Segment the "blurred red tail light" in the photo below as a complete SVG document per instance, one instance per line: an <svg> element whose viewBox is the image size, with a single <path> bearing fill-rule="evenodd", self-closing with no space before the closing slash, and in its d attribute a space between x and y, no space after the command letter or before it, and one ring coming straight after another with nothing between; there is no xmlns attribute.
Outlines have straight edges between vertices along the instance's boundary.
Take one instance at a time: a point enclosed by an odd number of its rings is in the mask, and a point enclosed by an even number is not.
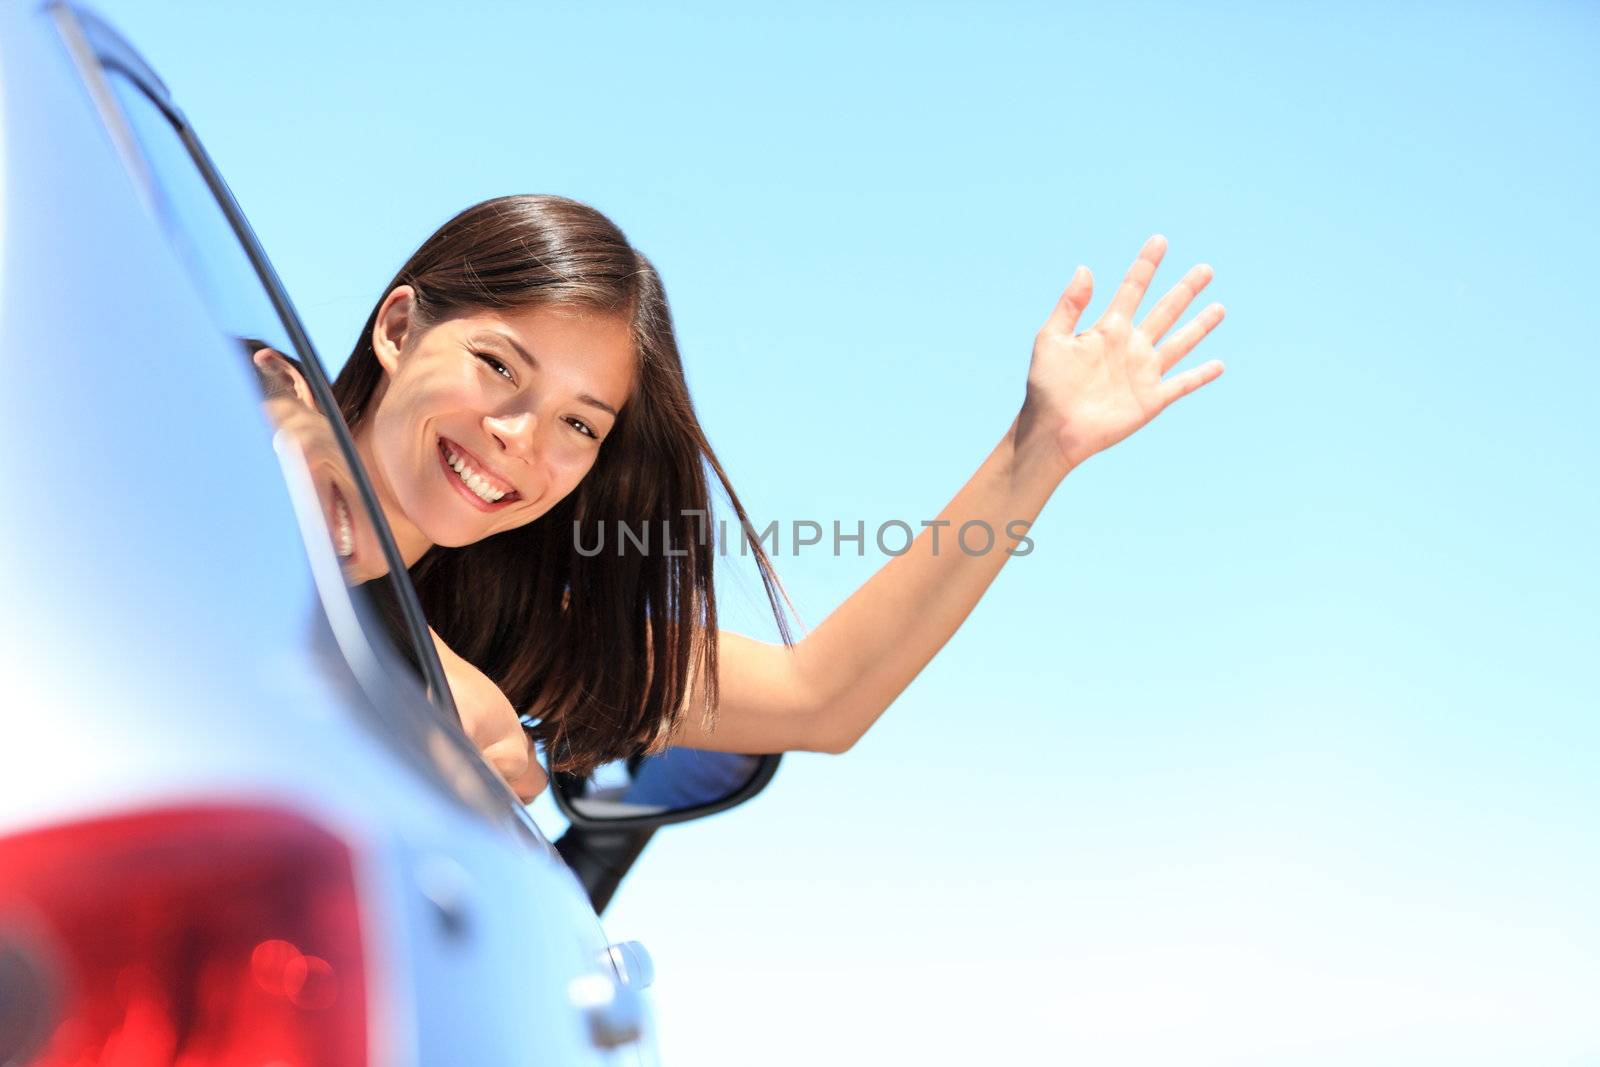
<svg viewBox="0 0 1600 1067"><path fill-rule="evenodd" d="M0 1001L0 1063L70 1067L352 1067L366 1063L366 996L355 877L350 852L341 841L299 816L281 811L235 808L185 808L106 818L0 838Z"/></svg>

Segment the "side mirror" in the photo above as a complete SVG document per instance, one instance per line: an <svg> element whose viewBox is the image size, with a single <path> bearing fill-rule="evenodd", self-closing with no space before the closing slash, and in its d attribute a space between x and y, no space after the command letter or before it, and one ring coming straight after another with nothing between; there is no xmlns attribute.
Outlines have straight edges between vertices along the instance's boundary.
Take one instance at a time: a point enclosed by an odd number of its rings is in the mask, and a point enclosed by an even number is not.
<svg viewBox="0 0 1600 1067"><path fill-rule="evenodd" d="M559 809L574 826L589 829L644 829L685 821L720 812L748 800L762 790L777 771L780 755L745 755L675 747L660 753L604 764L587 778L556 773L551 788Z"/></svg>

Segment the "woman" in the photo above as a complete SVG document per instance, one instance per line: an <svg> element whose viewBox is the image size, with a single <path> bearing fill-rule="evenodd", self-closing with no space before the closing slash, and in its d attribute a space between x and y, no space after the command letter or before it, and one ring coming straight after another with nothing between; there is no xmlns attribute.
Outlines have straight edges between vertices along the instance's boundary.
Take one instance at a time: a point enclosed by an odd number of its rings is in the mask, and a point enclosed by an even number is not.
<svg viewBox="0 0 1600 1067"><path fill-rule="evenodd" d="M664 292L654 268L602 214L557 197L513 196L469 207L428 239L388 285L334 387L436 636L467 730L524 797L544 784L516 715L529 711L553 769L576 772L665 743L748 754L802 749L843 753L862 735L958 628L1064 475L1223 371L1218 361L1162 379L1223 317L1216 304L1162 341L1212 274L1197 266L1135 326L1132 320L1166 247L1159 236L1148 240L1101 320L1080 335L1073 332L1093 290L1090 273L1080 266L1036 340L1022 409L974 475L906 552L890 561L813 632L795 642L786 625L782 590L758 542L752 548L784 641L771 645L719 630L711 570L716 547L705 535L712 473L742 524L747 517L700 428L688 394ZM653 533L656 552L614 543L590 555L597 533L620 522ZM990 552L952 551L952 532L981 521L998 536Z"/></svg>

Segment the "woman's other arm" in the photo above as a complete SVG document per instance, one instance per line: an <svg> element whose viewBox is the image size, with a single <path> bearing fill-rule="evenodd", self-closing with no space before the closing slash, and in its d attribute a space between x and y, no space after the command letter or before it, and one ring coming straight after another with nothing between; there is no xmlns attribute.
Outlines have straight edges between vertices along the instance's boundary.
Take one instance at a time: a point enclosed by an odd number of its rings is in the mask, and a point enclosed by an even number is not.
<svg viewBox="0 0 1600 1067"><path fill-rule="evenodd" d="M716 726L710 731L691 713L672 740L686 746L753 753L798 749L841 753L855 743L953 635L1008 560L1022 522L1031 524L1062 479L1082 461L1135 432L1171 403L1223 373L1218 360L1163 379L1224 317L1220 304L1208 307L1163 343L1162 339L1212 277L1209 266L1196 266L1134 327L1133 318L1165 250L1165 239L1154 236L1144 246L1101 319L1081 335L1073 332L1092 294L1092 276L1080 267L1035 341L1023 410L981 466L903 555L893 558L813 631L789 649L722 632L718 644L720 694ZM979 554L963 551L957 539L963 525L982 521L996 536L992 549Z"/></svg>
<svg viewBox="0 0 1600 1067"><path fill-rule="evenodd" d="M459 656L430 628L430 632L439 655L465 732L490 764L524 802L531 801L546 785L545 774L534 755L517 713L506 696L495 683L470 663Z"/></svg>

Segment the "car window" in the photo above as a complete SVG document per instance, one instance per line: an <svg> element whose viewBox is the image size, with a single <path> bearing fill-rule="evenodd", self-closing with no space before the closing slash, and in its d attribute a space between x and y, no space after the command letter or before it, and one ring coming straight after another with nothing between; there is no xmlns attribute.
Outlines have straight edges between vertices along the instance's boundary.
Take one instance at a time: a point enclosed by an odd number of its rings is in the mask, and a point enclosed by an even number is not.
<svg viewBox="0 0 1600 1067"><path fill-rule="evenodd" d="M135 162L142 194L148 197L218 327L231 336L260 338L287 353L294 353L281 317L258 278L252 263L174 126L160 106L123 71L111 67L106 77L133 134L140 153Z"/></svg>
<svg viewBox="0 0 1600 1067"><path fill-rule="evenodd" d="M381 743L452 795L542 850L551 849L523 808L461 729L449 688L414 591L323 370L289 300L239 208L194 133L155 74L110 28L85 12L56 8L58 25L135 186L168 237L221 335L213 358L238 360L241 373L259 386L259 412L241 408L242 417L263 417L283 468L323 611L307 621L334 643L368 698L346 706Z"/></svg>
<svg viewBox="0 0 1600 1067"><path fill-rule="evenodd" d="M238 359L260 387L261 411L275 432L273 440L291 484L318 520L306 536L327 541L352 599L364 607L349 622L368 627L370 641L387 640L426 686L429 665L438 683L426 687L437 708L453 722L456 715L433 648L419 633L415 640L402 619L401 600L410 591L404 568L388 566L399 557L384 545L384 520L351 452L346 428L323 378L318 390L319 365L279 288L277 300L251 255L223 204L229 196L211 168L203 165L199 145L170 108L152 97L143 84L115 65L105 67L106 82L123 115L137 150L129 160L142 192L172 242L225 341L218 358Z"/></svg>
<svg viewBox="0 0 1600 1067"><path fill-rule="evenodd" d="M220 358L238 359L260 386L262 413L277 432L273 443L288 462L302 469L316 497L316 510L347 585L358 589L406 659L420 672L425 655L410 641L396 619L397 577L390 572L380 537L382 513L368 507L351 462L340 444L337 409L319 399L312 379L315 356L295 337L298 333L261 278L237 232L168 112L125 72L108 67L106 80L126 119L138 149L135 162L142 189L204 299L207 309L226 340Z"/></svg>

